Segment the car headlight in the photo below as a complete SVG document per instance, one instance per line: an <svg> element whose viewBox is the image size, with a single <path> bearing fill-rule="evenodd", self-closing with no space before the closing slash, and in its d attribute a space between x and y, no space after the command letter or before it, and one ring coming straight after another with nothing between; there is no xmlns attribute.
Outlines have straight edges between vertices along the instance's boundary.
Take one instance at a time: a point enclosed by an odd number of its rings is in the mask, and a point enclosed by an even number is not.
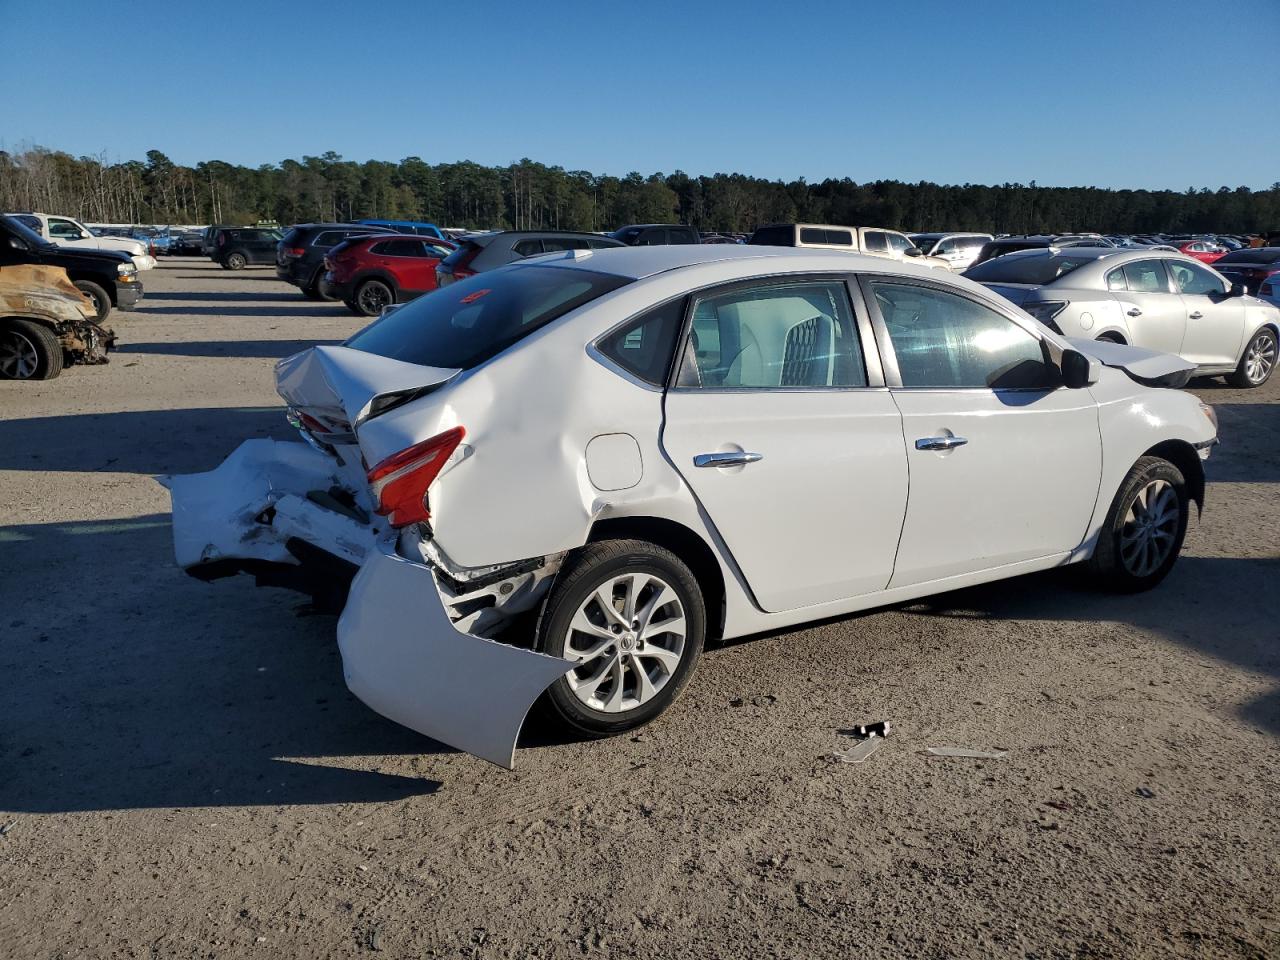
<svg viewBox="0 0 1280 960"><path fill-rule="evenodd" d="M136 266L131 263L122 263L117 265L117 271L121 278L136 276L137 272Z"/></svg>

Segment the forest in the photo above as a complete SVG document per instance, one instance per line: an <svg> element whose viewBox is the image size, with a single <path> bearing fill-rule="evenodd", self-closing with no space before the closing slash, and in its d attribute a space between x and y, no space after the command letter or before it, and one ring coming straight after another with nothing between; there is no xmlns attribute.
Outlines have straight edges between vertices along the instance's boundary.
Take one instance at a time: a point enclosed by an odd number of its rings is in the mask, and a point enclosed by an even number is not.
<svg viewBox="0 0 1280 960"><path fill-rule="evenodd" d="M1201 232L1251 233L1280 230L1280 181L1266 189L1189 187L1186 191L1039 186L1035 184L956 185L888 180L860 183L847 178L817 182L768 180L736 173L691 176L683 172L613 176L549 166L527 159L505 166L486 166L472 162L431 163L412 155L397 162L345 160L334 152L250 167L210 159L191 166L178 165L158 150L147 151L145 159L117 162L34 146L0 152L0 210L66 214L93 223L181 224L340 221L369 217L424 220L450 227L609 230L628 223L683 222L705 231L745 232L767 222L807 222L879 226L914 231L959 229L1011 234L1089 230L1120 233Z"/></svg>

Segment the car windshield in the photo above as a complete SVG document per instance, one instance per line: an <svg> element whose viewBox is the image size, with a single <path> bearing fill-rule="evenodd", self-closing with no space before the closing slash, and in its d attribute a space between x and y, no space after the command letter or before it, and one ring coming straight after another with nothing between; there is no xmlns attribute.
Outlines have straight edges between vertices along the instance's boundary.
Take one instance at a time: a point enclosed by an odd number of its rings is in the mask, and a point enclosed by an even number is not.
<svg viewBox="0 0 1280 960"><path fill-rule="evenodd" d="M985 283L1007 283L1045 285L1052 283L1083 265L1093 262L1096 258L1065 255L1048 256L1014 256L998 257L971 268L965 273L966 278Z"/></svg>
<svg viewBox="0 0 1280 960"><path fill-rule="evenodd" d="M630 282L627 278L584 270L534 265L519 265L467 278L413 301L389 313L348 340L345 346L414 364L451 369L468 369L479 365L544 325Z"/></svg>
<svg viewBox="0 0 1280 960"><path fill-rule="evenodd" d="M48 244L45 239L15 217L4 215L0 217L10 231L20 237L33 247L39 247Z"/></svg>

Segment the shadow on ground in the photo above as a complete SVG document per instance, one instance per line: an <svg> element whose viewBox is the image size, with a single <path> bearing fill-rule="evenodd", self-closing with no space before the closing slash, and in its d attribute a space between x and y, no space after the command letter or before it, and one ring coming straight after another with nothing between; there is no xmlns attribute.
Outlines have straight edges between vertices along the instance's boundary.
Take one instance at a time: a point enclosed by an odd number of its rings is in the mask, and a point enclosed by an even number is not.
<svg viewBox="0 0 1280 960"><path fill-rule="evenodd" d="M122 344L116 351L121 354L142 354L201 357L271 358L284 358L316 345L338 345L343 341L335 340L227 340L214 341L147 342Z"/></svg>
<svg viewBox="0 0 1280 960"><path fill-rule="evenodd" d="M206 306L164 305L139 307L134 312L146 314L170 316L245 317L324 317L332 315L347 316L352 315L342 303L303 300L293 305L286 306L266 304L248 307L221 304Z"/></svg>
<svg viewBox="0 0 1280 960"><path fill-rule="evenodd" d="M197 472L212 469L245 439L260 437L296 441L298 433L286 423L284 406L278 407L201 408L85 414L0 421L0 470L95 472L124 472L146 474Z"/></svg>
<svg viewBox="0 0 1280 960"><path fill-rule="evenodd" d="M181 293L165 292L146 293L143 304L149 304L153 301L201 302L221 302L219 303L278 301L297 303L309 302L298 292L283 292L270 292L254 293L234 292L185 292Z"/></svg>
<svg viewBox="0 0 1280 960"><path fill-rule="evenodd" d="M255 587L247 576L203 585L172 566L168 516L154 515L134 519L0 528L0 568L6 571L5 638L0 657L7 690L0 703L0 809L18 813L143 808L379 802L432 793L440 786L435 780L339 767L309 758L437 753L448 749L374 714L346 691L331 617L299 616L304 607L294 593Z"/></svg>

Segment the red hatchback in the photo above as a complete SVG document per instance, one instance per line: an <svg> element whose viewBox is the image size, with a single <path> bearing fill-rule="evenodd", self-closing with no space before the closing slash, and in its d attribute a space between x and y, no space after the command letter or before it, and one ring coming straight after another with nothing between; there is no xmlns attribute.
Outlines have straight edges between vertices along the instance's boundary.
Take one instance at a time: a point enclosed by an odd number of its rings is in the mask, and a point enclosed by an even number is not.
<svg viewBox="0 0 1280 960"><path fill-rule="evenodd" d="M1203 240L1194 240L1175 244L1178 250L1206 264L1212 264L1227 254L1227 250L1209 241Z"/></svg>
<svg viewBox="0 0 1280 960"><path fill-rule="evenodd" d="M334 247L326 256L324 281L329 293L345 303L353 312L366 316L378 316L385 306L407 301L436 289L436 267L456 246L450 242L433 238L380 234L350 238Z"/></svg>

